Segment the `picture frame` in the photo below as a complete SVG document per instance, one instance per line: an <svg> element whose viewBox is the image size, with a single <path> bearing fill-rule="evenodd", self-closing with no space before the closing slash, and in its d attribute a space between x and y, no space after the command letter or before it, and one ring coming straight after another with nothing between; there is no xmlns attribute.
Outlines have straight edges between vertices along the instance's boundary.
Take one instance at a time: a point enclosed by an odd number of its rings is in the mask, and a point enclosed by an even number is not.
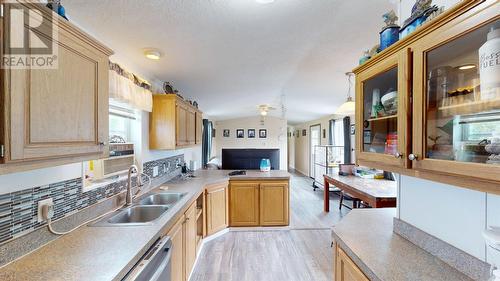
<svg viewBox="0 0 500 281"><path fill-rule="evenodd" d="M355 124L351 124L350 127L350 133L351 135L355 135Z"/></svg>
<svg viewBox="0 0 500 281"><path fill-rule="evenodd" d="M323 135L322 133L324 140L326 137L326 129L323 129L322 131Z"/></svg>
<svg viewBox="0 0 500 281"><path fill-rule="evenodd" d="M307 136L307 131L308 130L304 129L302 131L302 136Z"/></svg>
<svg viewBox="0 0 500 281"><path fill-rule="evenodd" d="M296 133L296 137L299 138L300 136L300 130L297 130Z"/></svg>
<svg viewBox="0 0 500 281"><path fill-rule="evenodd" d="M267 129L260 129L259 132L259 138L267 138Z"/></svg>
<svg viewBox="0 0 500 281"><path fill-rule="evenodd" d="M247 132L247 137L250 138L255 138L255 133L256 135L255 129L248 129Z"/></svg>
<svg viewBox="0 0 500 281"><path fill-rule="evenodd" d="M244 129L237 129L236 132L236 138L244 138Z"/></svg>
<svg viewBox="0 0 500 281"><path fill-rule="evenodd" d="M228 138L230 137L230 130L228 129L224 129L223 132L223 137Z"/></svg>

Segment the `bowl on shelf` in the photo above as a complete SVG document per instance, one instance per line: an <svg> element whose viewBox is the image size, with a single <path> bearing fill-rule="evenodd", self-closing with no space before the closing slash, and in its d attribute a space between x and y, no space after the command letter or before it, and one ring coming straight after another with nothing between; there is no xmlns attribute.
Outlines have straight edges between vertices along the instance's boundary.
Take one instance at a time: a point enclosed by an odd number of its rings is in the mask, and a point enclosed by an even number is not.
<svg viewBox="0 0 500 281"><path fill-rule="evenodd" d="M387 93L381 98L381 102L386 112L387 113L391 115L397 113L397 91L392 91Z"/></svg>

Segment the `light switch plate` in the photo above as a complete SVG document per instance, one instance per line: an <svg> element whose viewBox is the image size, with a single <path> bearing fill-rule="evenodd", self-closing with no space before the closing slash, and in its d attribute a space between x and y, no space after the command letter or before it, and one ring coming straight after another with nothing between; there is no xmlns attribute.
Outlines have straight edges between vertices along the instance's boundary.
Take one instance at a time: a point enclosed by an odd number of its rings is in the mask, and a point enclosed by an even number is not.
<svg viewBox="0 0 500 281"><path fill-rule="evenodd" d="M42 206L47 205L53 205L53 198L48 198L43 200L42 200L38 202L38 210L37 215L38 213L37 220L39 222L45 221L44 220L42 217Z"/></svg>
<svg viewBox="0 0 500 281"><path fill-rule="evenodd" d="M154 166L156 167L153 167L153 177L157 177L159 173L159 169L158 166Z"/></svg>

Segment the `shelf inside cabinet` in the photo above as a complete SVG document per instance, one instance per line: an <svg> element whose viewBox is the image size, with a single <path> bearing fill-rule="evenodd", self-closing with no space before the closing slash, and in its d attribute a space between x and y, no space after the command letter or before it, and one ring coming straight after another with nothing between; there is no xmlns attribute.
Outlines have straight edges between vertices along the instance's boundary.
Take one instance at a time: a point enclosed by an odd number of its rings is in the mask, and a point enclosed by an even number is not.
<svg viewBox="0 0 500 281"><path fill-rule="evenodd" d="M397 118L397 114L393 114L395 115L392 115L380 117L372 118L366 120L369 122L370 122L382 120L392 119Z"/></svg>
<svg viewBox="0 0 500 281"><path fill-rule="evenodd" d="M500 108L500 99L491 99L493 100L478 101L470 102L459 104L447 106L438 107L438 110L442 112L442 114L446 116L459 115L470 114L488 111L498 109Z"/></svg>

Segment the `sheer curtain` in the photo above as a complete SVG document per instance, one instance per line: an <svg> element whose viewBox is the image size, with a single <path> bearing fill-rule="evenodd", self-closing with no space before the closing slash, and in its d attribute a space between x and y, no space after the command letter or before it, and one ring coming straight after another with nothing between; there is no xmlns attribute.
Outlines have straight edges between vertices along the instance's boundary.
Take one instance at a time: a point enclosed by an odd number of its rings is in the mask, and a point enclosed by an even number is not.
<svg viewBox="0 0 500 281"><path fill-rule="evenodd" d="M330 142L329 140L330 145L339 146L344 146L344 126L342 120L330 120Z"/></svg>

